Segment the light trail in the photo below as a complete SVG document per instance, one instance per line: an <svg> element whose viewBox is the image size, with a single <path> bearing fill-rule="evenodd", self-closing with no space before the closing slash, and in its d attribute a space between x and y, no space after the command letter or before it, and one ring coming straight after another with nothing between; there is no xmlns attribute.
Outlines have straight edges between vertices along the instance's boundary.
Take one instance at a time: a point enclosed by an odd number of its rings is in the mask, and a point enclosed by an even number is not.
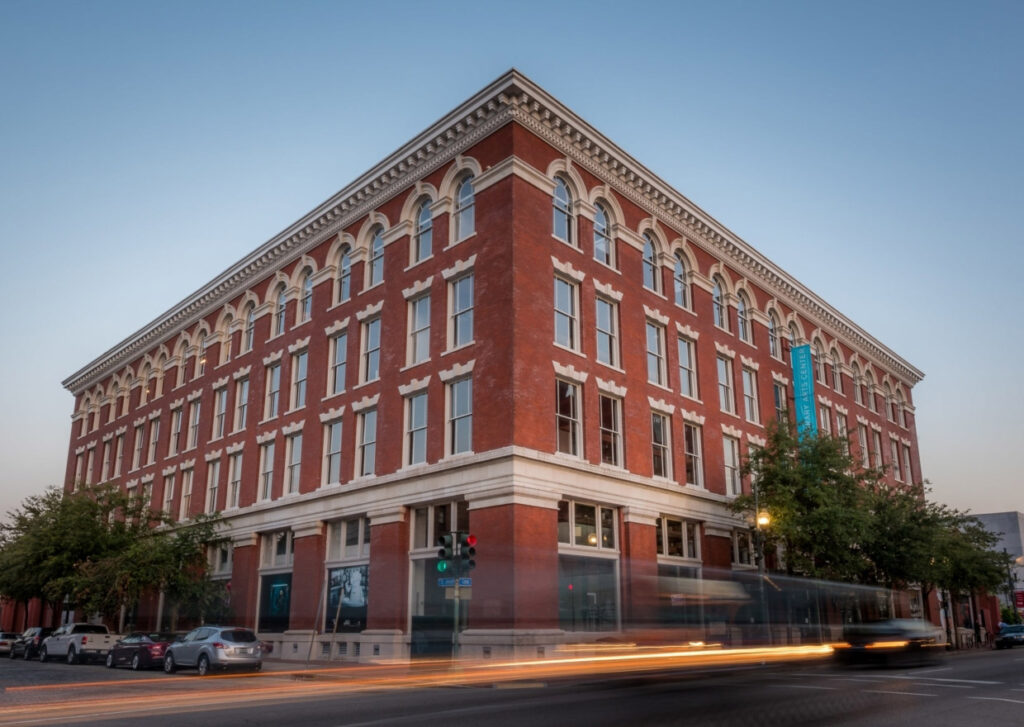
<svg viewBox="0 0 1024 727"><path fill-rule="evenodd" d="M29 697L36 695L45 698L0 708L0 725L21 724L66 724L71 722L145 714L221 709L237 703L277 702L404 689L456 686L496 686L525 681L540 687L545 679L601 676L727 665L761 664L823 659L833 653L830 645L722 649L718 645L690 644L655 647L637 647L633 645L602 645L591 650L598 653L527 661L440 661L327 667L246 674L146 678L114 683L94 681L48 685L10 687L3 691ZM173 690L130 695L138 687L151 686L155 683L173 686ZM100 689L112 690L114 686L119 693L100 696L75 694L81 690ZM60 702L45 699L60 692ZM576 652L590 649L581 645L572 647ZM219 686L225 680L231 680L231 685Z"/></svg>

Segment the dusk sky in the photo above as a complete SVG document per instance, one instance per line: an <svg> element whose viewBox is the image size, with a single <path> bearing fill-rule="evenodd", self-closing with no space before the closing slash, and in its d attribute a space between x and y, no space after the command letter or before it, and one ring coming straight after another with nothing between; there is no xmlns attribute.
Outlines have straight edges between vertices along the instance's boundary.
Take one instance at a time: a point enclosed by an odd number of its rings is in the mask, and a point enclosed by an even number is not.
<svg viewBox="0 0 1024 727"><path fill-rule="evenodd" d="M913 392L924 473L940 502L976 512L1024 510L1017 464L1024 386L1016 364L1024 359L1024 65L1024 2L533 2L499 3L329 2L67 2L4 0L0 4L0 236L5 281L0 291L0 409L0 515L64 478L73 400L60 381L159 315L313 208L512 66L519 69L662 178L926 375Z"/></svg>

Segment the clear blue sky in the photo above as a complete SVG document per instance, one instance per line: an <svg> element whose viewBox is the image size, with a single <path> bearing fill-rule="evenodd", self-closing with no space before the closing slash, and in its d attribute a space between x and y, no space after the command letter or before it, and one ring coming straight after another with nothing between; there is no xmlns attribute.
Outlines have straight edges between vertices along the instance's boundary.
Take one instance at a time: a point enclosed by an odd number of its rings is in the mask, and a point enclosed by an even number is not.
<svg viewBox="0 0 1024 727"><path fill-rule="evenodd" d="M539 2L493 3L333 2L61 2L2 0L0 14L0 226L4 280L0 291L0 514L63 478L72 400L59 381L168 308L299 217L510 67L517 67L700 206L927 374L915 392L924 473L940 501L977 512L1024 509L1017 459L1024 389L1021 382L1024 220L1024 2Z"/></svg>

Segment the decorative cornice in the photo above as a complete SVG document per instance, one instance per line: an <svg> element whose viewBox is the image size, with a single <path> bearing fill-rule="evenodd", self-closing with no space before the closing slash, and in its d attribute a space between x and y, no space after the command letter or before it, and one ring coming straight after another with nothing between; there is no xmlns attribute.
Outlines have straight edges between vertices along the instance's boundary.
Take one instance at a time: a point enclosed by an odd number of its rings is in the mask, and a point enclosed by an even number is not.
<svg viewBox="0 0 1024 727"><path fill-rule="evenodd" d="M307 336L307 337L298 340L292 344L288 346L288 351L293 354L302 350L308 348L311 337Z"/></svg>
<svg viewBox="0 0 1024 727"><path fill-rule="evenodd" d="M400 395L404 397L427 388L431 377L429 375L419 379L412 379L407 384L401 385L398 387Z"/></svg>
<svg viewBox="0 0 1024 727"><path fill-rule="evenodd" d="M370 396L364 397L358 401L352 402L351 406L353 412L360 412L369 408L374 407L378 404L380 395L378 392L371 397Z"/></svg>
<svg viewBox="0 0 1024 727"><path fill-rule="evenodd" d="M338 407L330 409L320 414L319 418L322 423L327 423L342 418L346 407L343 405Z"/></svg>
<svg viewBox="0 0 1024 727"><path fill-rule="evenodd" d="M863 351L914 384L924 378L922 373L888 349L674 189L519 72L513 68L337 193L198 290L64 380L64 387L77 394L224 306L242 292L341 232L385 201L402 192L510 121L520 124L560 151L573 163L602 179L609 187L688 239L689 243L727 262L775 297L827 329L840 333L852 348Z"/></svg>
<svg viewBox="0 0 1024 727"><path fill-rule="evenodd" d="M601 294L620 303L623 297L623 293L615 289L611 285L605 284L595 279L594 280L594 286L596 291Z"/></svg>
<svg viewBox="0 0 1024 727"><path fill-rule="evenodd" d="M356 313L356 319L362 322L375 315L380 313L382 309L384 300L381 300L377 302L369 305Z"/></svg>
<svg viewBox="0 0 1024 727"><path fill-rule="evenodd" d="M437 372L442 382L448 382L471 373L474 370L475 358L465 363L461 364L456 363L451 368Z"/></svg>
<svg viewBox="0 0 1024 727"><path fill-rule="evenodd" d="M683 325L676 321L676 327L678 332L685 337L697 342L699 336L699 332L695 330L687 324L688 325Z"/></svg>
<svg viewBox="0 0 1024 727"><path fill-rule="evenodd" d="M407 300L421 294L425 291L429 290L432 284L433 276L431 275L424 279L416 282L410 287L403 289L402 293L403 297Z"/></svg>
<svg viewBox="0 0 1024 727"><path fill-rule="evenodd" d="M442 277L447 281L455 277L468 270L472 269L475 263L476 254L472 254L468 259L456 261L451 267L442 270Z"/></svg>
<svg viewBox="0 0 1024 727"><path fill-rule="evenodd" d="M340 331L347 329L350 321L350 317L346 317L343 319L335 322L324 329L327 336L331 336Z"/></svg>
<svg viewBox="0 0 1024 727"><path fill-rule="evenodd" d="M643 307L646 317L659 323L663 326L667 326L669 322L669 317L661 313L658 309L652 308L644 304Z"/></svg>
<svg viewBox="0 0 1024 727"><path fill-rule="evenodd" d="M627 391L627 387L618 385L613 381L601 379L600 377L595 377L595 379L598 389L603 392L619 398L625 398Z"/></svg>
<svg viewBox="0 0 1024 727"><path fill-rule="evenodd" d="M555 361L551 361L557 376L581 383L585 383L588 376L587 372L577 370L573 365L563 365Z"/></svg>
<svg viewBox="0 0 1024 727"><path fill-rule="evenodd" d="M585 273L577 269L569 262L564 262L559 260L553 256L550 257L555 270L565 276L577 282L582 282L585 277Z"/></svg>

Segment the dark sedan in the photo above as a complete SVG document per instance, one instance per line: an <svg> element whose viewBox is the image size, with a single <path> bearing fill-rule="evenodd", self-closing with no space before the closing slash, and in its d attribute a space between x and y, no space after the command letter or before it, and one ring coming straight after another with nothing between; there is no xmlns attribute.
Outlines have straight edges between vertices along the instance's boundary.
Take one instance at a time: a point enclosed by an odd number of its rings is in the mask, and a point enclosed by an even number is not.
<svg viewBox="0 0 1024 727"><path fill-rule="evenodd" d="M10 658L14 658L21 657L27 660L36 658L43 640L55 630L51 627L30 627L23 632L16 640L12 642L11 649L9 653Z"/></svg>
<svg viewBox="0 0 1024 727"><path fill-rule="evenodd" d="M998 649L1011 648L1015 646L1024 646L1024 625L1008 625L1002 627L999 633L995 639L995 647Z"/></svg>
<svg viewBox="0 0 1024 727"><path fill-rule="evenodd" d="M107 654L105 663L108 668L120 666L127 666L134 670L162 667L164 655L167 646L180 636L172 632L133 632L118 641Z"/></svg>
<svg viewBox="0 0 1024 727"><path fill-rule="evenodd" d="M894 619L883 621L848 625L844 630L844 643L834 646L835 656L842 663L855 665L897 666L901 667L931 664L940 660L944 650L939 629L925 621L909 619Z"/></svg>

